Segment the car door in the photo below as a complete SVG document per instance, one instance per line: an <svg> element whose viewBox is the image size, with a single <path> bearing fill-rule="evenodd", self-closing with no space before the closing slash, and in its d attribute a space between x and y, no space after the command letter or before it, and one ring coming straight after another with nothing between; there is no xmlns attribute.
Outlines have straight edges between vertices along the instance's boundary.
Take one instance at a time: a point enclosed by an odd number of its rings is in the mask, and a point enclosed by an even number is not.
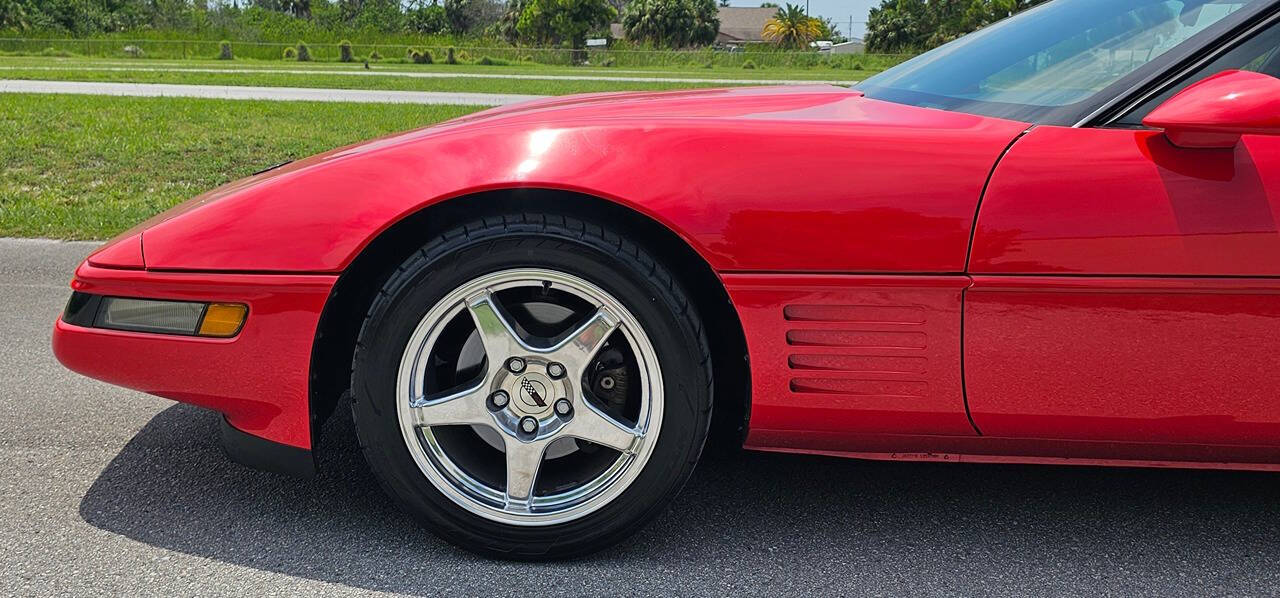
<svg viewBox="0 0 1280 598"><path fill-rule="evenodd" d="M1227 69L1244 68L1278 76L1280 30L1273 25L1104 127L1037 126L1015 143L993 173L980 208L969 263L973 284L964 297L966 399L975 425L987 436L1167 444L1280 445L1280 172L1280 137L1247 135L1232 149L1189 149L1173 146L1163 133L1140 127L1142 117L1183 86Z"/></svg>

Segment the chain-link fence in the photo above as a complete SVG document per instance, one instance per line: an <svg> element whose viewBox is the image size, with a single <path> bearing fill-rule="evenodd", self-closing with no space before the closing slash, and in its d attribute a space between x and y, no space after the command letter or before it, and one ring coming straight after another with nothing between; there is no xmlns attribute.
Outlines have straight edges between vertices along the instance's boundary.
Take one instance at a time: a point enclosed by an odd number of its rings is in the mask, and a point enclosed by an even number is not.
<svg viewBox="0 0 1280 598"><path fill-rule="evenodd" d="M822 68L878 71L908 59L910 55L862 54L840 54L812 51L749 51L710 48L690 50L643 50L596 48L580 51L562 48L517 47L513 46L474 47L452 47L453 59L459 63L508 64L527 62L551 65L571 65L585 63L590 65L622 67L785 68L793 69ZM50 39L0 38L0 53L16 55L80 56L97 57L183 59L214 59L221 54L220 41L203 40ZM409 50L414 49L429 51L433 62L447 62L451 47L430 45L380 44L352 43L351 55L355 61L374 60L409 63ZM233 57L263 60L297 60L297 44L235 41L230 43ZM338 62L342 56L341 45L332 43L306 44L310 60L321 62Z"/></svg>

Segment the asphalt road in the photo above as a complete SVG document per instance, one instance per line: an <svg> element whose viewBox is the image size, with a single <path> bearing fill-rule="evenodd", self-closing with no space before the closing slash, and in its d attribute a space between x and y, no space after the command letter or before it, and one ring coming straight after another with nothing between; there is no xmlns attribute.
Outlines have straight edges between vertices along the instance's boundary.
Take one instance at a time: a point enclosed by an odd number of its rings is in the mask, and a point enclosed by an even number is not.
<svg viewBox="0 0 1280 598"><path fill-rule="evenodd" d="M349 420L335 417L323 432L322 475L308 482L257 472L227 462L216 447L216 418L210 413L78 377L62 369L49 353L49 330L68 293L65 282L90 245L0 239L0 409L0 595L191 595L366 594L372 591L426 595L919 595L1268 595L1280 593L1280 478L1274 474L1161 470L862 462L812 457L754 454L703 463L675 505L629 544L595 557L563 564L517 564L479 559L420 531L381 494L353 450Z"/></svg>

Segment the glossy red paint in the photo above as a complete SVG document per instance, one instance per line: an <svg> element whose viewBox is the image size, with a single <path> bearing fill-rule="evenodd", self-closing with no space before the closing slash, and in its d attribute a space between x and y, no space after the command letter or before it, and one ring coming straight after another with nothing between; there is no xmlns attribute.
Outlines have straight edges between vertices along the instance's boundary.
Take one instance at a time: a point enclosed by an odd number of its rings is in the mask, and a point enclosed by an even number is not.
<svg viewBox="0 0 1280 598"><path fill-rule="evenodd" d="M91 257L76 274L75 288L100 294L247 302L251 313L242 335L227 341L91 330L57 323L54 349L67 366L95 378L223 411L242 430L291 446L311 447L308 370L317 321L337 276L380 232L423 208L497 189L542 188L576 191L638 211L667 227L706 260L725 285L745 331L751 368L750 448L893 459L1063 463L1276 469L1280 461L1280 410L1270 398L1280 383L1274 357L1280 353L1280 138L1246 134L1232 148L1190 149L1173 145L1165 132L1040 126L874 101L844 88L815 86L584 96L495 109L432 127L326 153L217 189L144 223Z"/></svg>
<svg viewBox="0 0 1280 598"><path fill-rule="evenodd" d="M1280 80L1267 75L1248 71L1229 70L1207 78L1188 87L1151 112L1143 121L1146 126L1162 129L1174 145L1186 148L1230 148L1236 145L1243 134L1256 134L1271 135L1280 134Z"/></svg>
<svg viewBox="0 0 1280 598"><path fill-rule="evenodd" d="M986 277L977 275L965 298L965 360L968 401L975 423L986 435L1141 443L1280 446L1280 402L1275 401L1280 375L1275 356L1280 355L1280 279Z"/></svg>
<svg viewBox="0 0 1280 598"><path fill-rule="evenodd" d="M336 277L327 275L269 275L164 273L102 268L85 263L77 269L72 289L88 293L116 296L248 303L249 315L240 334L229 340L126 332L74 326L59 320L54 327L53 348L57 357L66 367L85 375L122 386L223 412L234 427L269 440L302 448L311 448L308 384L310 356L318 318Z"/></svg>
<svg viewBox="0 0 1280 598"><path fill-rule="evenodd" d="M142 249L142 238L140 232L128 231L107 243L89 256L86 261L91 265L104 268L141 269L145 267Z"/></svg>
<svg viewBox="0 0 1280 598"><path fill-rule="evenodd" d="M1280 214L1280 137L1245 135L1241 143L1231 149L1189 149L1175 147L1157 131L1052 127L1042 126L1019 138L995 170L982 204L973 244L970 272L985 274L1075 274L1151 276L1280 276L1280 235L1276 224Z"/></svg>
<svg viewBox="0 0 1280 598"><path fill-rule="evenodd" d="M147 266L161 270L340 272L376 234L407 215L444 200L490 189L532 187L573 190L620 203L647 215L679 234L716 269L833 272L962 272L980 191L998 156L1026 124L869 100L843 87L813 86L602 95L549 100L489 111L438 126L331 152L213 191L152 222L144 231Z"/></svg>
<svg viewBox="0 0 1280 598"><path fill-rule="evenodd" d="M836 438L878 433L949 435L971 435L975 433L966 416L961 376L961 295L969 277L734 275L722 277L746 330L751 365L753 398L747 446L759 448L770 446L769 438L785 435L826 434Z"/></svg>

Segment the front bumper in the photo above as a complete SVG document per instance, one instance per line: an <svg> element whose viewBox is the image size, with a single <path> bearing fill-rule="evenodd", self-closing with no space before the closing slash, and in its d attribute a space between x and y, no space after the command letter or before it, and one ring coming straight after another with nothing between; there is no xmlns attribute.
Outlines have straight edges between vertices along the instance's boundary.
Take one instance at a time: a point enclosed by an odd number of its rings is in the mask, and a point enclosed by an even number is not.
<svg viewBox="0 0 1280 598"><path fill-rule="evenodd" d="M72 325L58 318L52 340L55 355L67 368L98 380L222 412L227 425L250 438L246 439L224 430L223 437L238 440L241 448L264 447L253 442L254 437L282 446L278 454L298 456L287 448L310 452L313 443L308 383L312 348L320 315L337 277L333 275L301 275L165 272L97 267L87 262L78 267L71 287L77 292L109 296L215 302L237 302L249 305L249 315L238 335L224 339L121 331ZM296 470L296 466L250 463L268 469ZM228 445L228 453L242 462L248 458L235 452Z"/></svg>

